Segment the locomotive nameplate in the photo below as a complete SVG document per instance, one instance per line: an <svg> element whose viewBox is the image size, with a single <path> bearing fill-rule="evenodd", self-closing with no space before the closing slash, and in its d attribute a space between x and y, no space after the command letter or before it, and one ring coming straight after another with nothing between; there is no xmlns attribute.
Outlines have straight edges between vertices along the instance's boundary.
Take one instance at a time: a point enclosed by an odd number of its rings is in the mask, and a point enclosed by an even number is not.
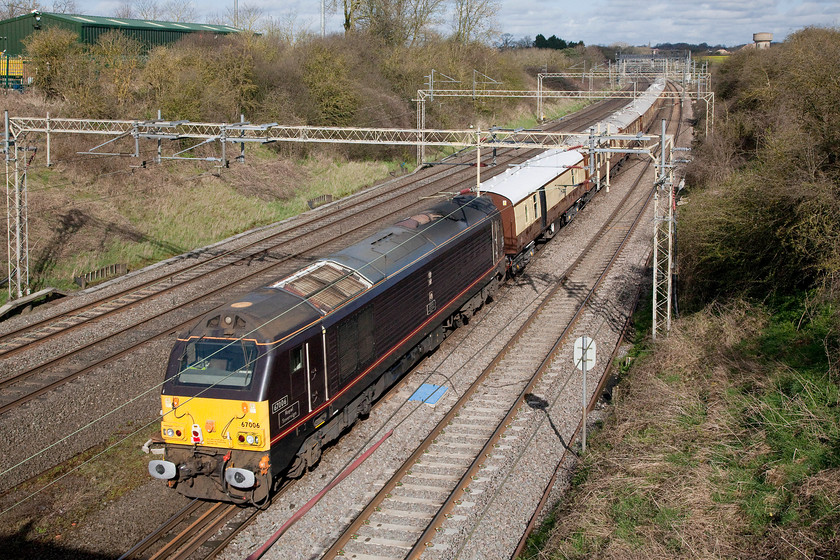
<svg viewBox="0 0 840 560"><path fill-rule="evenodd" d="M300 412L299 405L299 401L294 403L290 406L279 413L278 418L278 422L281 427L287 424L299 416Z"/></svg>

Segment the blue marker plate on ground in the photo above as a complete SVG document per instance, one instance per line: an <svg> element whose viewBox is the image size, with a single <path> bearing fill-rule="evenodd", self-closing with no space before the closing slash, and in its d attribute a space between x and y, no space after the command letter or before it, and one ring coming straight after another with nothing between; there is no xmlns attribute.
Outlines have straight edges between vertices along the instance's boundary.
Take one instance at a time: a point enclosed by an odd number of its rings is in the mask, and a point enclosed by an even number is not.
<svg viewBox="0 0 840 560"><path fill-rule="evenodd" d="M446 391L448 387L424 383L421 385L409 399L409 401L421 401L427 404L433 405L436 404Z"/></svg>

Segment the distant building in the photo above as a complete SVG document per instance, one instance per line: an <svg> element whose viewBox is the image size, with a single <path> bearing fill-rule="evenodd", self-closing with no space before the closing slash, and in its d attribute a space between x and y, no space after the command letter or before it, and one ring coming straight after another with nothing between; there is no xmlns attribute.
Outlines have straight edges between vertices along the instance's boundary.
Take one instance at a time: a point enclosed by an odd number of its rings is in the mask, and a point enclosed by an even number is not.
<svg viewBox="0 0 840 560"><path fill-rule="evenodd" d="M766 32L762 32L753 34L753 39L756 49L768 49L773 39L773 34Z"/></svg>
<svg viewBox="0 0 840 560"><path fill-rule="evenodd" d="M0 21L0 47L8 55L14 56L24 54L23 40L34 32L51 27L60 27L76 32L83 44L95 44L100 35L109 31L118 30L142 43L148 48L177 41L186 35L194 33L209 33L215 35L224 35L242 31L231 26L194 23L168 22L123 18L65 14L34 11L28 14Z"/></svg>

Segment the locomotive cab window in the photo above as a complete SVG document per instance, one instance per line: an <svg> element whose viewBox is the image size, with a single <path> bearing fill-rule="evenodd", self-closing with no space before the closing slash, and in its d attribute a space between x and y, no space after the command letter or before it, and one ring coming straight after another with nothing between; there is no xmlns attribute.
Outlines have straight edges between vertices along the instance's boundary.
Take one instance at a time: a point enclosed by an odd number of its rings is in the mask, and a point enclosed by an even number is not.
<svg viewBox="0 0 840 560"><path fill-rule="evenodd" d="M302 347L294 348L290 353L290 372L294 373L303 368L303 351Z"/></svg>
<svg viewBox="0 0 840 560"><path fill-rule="evenodd" d="M293 349L289 353L289 361L290 383L291 395L294 397L304 392L306 388L306 380L303 373L304 366L303 359L303 345Z"/></svg>
<svg viewBox="0 0 840 560"><path fill-rule="evenodd" d="M252 382L258 354L257 347L253 341L231 340L211 341L199 340L188 343L184 355L182 356L176 382L181 384L223 388L249 388Z"/></svg>

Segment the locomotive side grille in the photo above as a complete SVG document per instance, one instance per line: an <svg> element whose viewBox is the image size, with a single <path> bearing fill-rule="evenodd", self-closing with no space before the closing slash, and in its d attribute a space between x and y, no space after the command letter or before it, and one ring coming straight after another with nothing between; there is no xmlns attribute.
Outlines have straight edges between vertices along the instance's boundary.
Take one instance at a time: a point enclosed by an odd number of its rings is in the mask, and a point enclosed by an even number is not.
<svg viewBox="0 0 840 560"><path fill-rule="evenodd" d="M338 294L333 290L327 289L308 298L310 301L320 308L327 310L330 310L341 304L345 299L342 295Z"/></svg>
<svg viewBox="0 0 840 560"><path fill-rule="evenodd" d="M365 289L364 285L351 277L345 277L319 291L308 298L319 307L324 308L328 310L333 309Z"/></svg>

